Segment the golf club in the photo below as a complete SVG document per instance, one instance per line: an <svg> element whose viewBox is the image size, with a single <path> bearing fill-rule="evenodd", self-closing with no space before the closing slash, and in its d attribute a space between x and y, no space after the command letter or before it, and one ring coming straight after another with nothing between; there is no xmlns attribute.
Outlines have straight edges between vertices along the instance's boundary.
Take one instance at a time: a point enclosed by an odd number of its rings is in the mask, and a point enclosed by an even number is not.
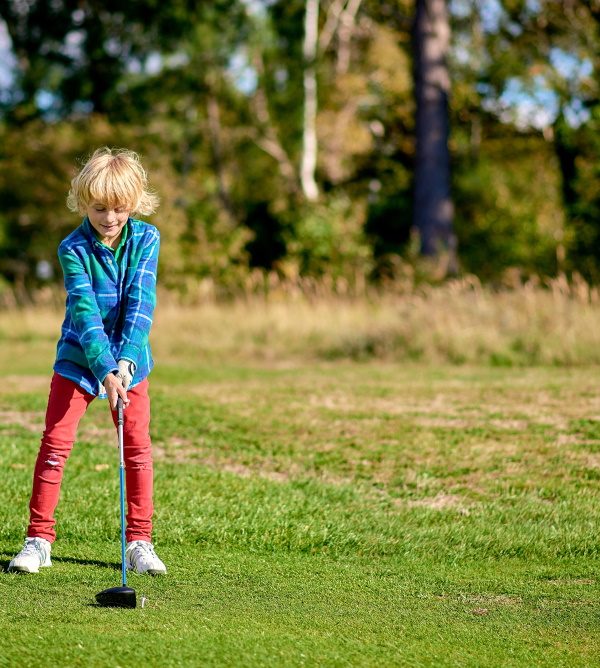
<svg viewBox="0 0 600 668"><path fill-rule="evenodd" d="M114 587L102 591L96 595L96 601L100 606L107 607L136 608L136 595L135 590L127 586L126 577L125 548L125 499L124 490L125 486L124 477L124 453L123 430L124 419L123 412L123 400L119 397L117 402L118 422L118 435L120 466L120 513L121 535L121 556L122 586Z"/></svg>

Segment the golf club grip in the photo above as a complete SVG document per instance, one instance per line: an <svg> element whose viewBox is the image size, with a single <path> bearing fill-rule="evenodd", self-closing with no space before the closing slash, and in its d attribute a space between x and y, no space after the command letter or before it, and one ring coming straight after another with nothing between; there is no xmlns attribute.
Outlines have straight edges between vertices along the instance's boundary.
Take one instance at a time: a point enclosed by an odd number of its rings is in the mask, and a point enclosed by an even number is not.
<svg viewBox="0 0 600 668"><path fill-rule="evenodd" d="M121 397L118 397L117 403L118 423L119 425L123 425L124 420L123 411L123 401Z"/></svg>

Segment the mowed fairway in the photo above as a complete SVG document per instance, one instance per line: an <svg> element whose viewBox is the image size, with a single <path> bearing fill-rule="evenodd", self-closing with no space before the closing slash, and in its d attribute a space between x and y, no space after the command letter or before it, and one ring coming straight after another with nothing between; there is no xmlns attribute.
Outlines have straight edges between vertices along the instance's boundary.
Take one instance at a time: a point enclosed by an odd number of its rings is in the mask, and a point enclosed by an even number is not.
<svg viewBox="0 0 600 668"><path fill-rule="evenodd" d="M162 579L130 575L130 584L149 599L144 609L114 610L95 607L94 593L119 583L118 456L106 402L95 402L81 424L78 442L66 469L52 567L35 576L0 573L0 666L566 666L600 666L600 369L441 367L385 363L196 361L180 351L158 366L151 376L155 454L155 543L170 572ZM3 341L0 356L0 464L2 468L0 554L4 569L23 540L33 464L39 443L53 357L51 336L37 341Z"/></svg>

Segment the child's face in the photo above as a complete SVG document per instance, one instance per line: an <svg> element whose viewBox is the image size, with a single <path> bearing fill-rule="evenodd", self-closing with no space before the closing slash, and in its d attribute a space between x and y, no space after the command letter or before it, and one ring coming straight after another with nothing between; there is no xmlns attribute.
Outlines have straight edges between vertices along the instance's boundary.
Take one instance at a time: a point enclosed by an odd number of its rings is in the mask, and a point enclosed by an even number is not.
<svg viewBox="0 0 600 668"><path fill-rule="evenodd" d="M101 242L113 248L117 246L120 240L123 228L127 222L130 212L130 208L126 206L110 206L104 203L92 201L87 208L87 215L92 226L97 233Z"/></svg>

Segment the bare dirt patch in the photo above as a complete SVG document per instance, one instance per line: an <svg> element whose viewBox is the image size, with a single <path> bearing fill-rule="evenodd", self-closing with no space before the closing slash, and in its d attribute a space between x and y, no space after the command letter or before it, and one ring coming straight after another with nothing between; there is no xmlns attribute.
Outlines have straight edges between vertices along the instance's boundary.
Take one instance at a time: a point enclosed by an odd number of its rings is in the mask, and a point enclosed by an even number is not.
<svg viewBox="0 0 600 668"><path fill-rule="evenodd" d="M447 416L441 417L428 417L421 417L411 418L410 421L420 427L429 427L455 429L461 429L473 427L476 422L472 419L468 420L462 417L451 417Z"/></svg>
<svg viewBox="0 0 600 668"><path fill-rule="evenodd" d="M117 445L117 432L114 426L100 426L93 424L80 425L76 439L78 441L87 441L93 443L101 443L111 445L109 446Z"/></svg>
<svg viewBox="0 0 600 668"><path fill-rule="evenodd" d="M233 474L237 476L246 478L255 477L267 479L279 482L287 482L294 477L302 473L302 468L293 466L284 471L277 470L268 466L265 462L258 463L253 467L230 458L219 457L214 455L206 454L201 449L189 444L180 444L176 449L171 449L171 442L167 447L153 446L154 460L162 460L184 464L192 464L209 468L215 471L220 471Z"/></svg>
<svg viewBox="0 0 600 668"><path fill-rule="evenodd" d="M470 510L466 507L464 498L453 494L440 493L433 497L427 497L422 499L410 500L406 501L402 499L396 500L401 504L405 504L411 507L424 507L436 510L443 510L450 509L459 511L462 514L468 515Z"/></svg>
<svg viewBox="0 0 600 668"><path fill-rule="evenodd" d="M44 414L40 412L28 411L22 411L7 410L3 411L0 411L0 425L16 425L32 432L41 432L44 428Z"/></svg>
<svg viewBox="0 0 600 668"><path fill-rule="evenodd" d="M2 377L2 387L0 391L0 395L19 393L33 391L43 391L48 392L50 385L50 376L46 375L7 375Z"/></svg>
<svg viewBox="0 0 600 668"><path fill-rule="evenodd" d="M560 586L567 585L597 585L597 580L590 578L555 578L546 581L550 584Z"/></svg>
<svg viewBox="0 0 600 668"><path fill-rule="evenodd" d="M497 595L490 594L490 595L468 595L460 595L460 600L470 604L478 604L512 605L517 605L522 604L523 600L521 597L501 594Z"/></svg>

